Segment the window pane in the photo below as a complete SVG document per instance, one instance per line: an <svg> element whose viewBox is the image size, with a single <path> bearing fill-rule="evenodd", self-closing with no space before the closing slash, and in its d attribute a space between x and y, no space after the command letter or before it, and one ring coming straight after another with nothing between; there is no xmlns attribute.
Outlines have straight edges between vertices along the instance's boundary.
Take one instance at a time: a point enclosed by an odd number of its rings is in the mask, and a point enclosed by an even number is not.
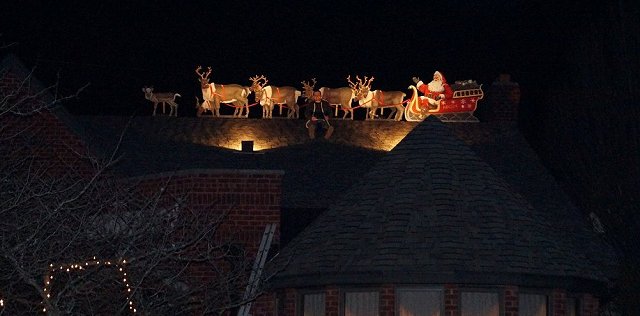
<svg viewBox="0 0 640 316"><path fill-rule="evenodd" d="M378 315L378 303L379 301L378 296L378 292L349 292L345 294L345 316L365 316Z"/></svg>
<svg viewBox="0 0 640 316"><path fill-rule="evenodd" d="M325 294L320 293L318 294L310 294L304 295L304 301L303 303L304 307L303 316L325 316Z"/></svg>
<svg viewBox="0 0 640 316"><path fill-rule="evenodd" d="M519 298L519 316L547 316L547 296L543 295L526 294L520 293Z"/></svg>
<svg viewBox="0 0 640 316"><path fill-rule="evenodd" d="M443 308L442 290L416 289L404 289L402 290L398 290L396 300L397 300L398 316L441 316Z"/></svg>
<svg viewBox="0 0 640 316"><path fill-rule="evenodd" d="M566 315L569 316L576 316L578 315L577 310L577 300L574 298L567 298L567 304L566 302L567 308Z"/></svg>
<svg viewBox="0 0 640 316"><path fill-rule="evenodd" d="M475 292L462 292L461 297L461 316L499 316L499 298L497 293Z"/></svg>

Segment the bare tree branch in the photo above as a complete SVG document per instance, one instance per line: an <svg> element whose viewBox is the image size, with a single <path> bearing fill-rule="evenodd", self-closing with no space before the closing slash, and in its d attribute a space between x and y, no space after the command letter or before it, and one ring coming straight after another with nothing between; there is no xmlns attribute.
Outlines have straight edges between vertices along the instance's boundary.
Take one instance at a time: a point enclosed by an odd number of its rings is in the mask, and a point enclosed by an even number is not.
<svg viewBox="0 0 640 316"><path fill-rule="evenodd" d="M152 190L144 189L137 183L115 177L111 169L121 158L120 148L126 129L121 134L112 151L99 157L74 143L53 139L48 126L40 124L44 118L54 115L51 110L61 102L79 94L86 86L70 96L56 96L57 83L38 91L32 91L33 68L28 75L12 86L0 86L0 237L0 293L4 306L0 308L0 314L31 315L45 311L49 315L83 314L88 315L104 314L125 315L134 307L143 314L168 315L222 313L256 298L245 299L242 295L251 270L252 257L241 240L221 228L228 215L235 207L222 207L215 202L207 208L193 208L188 204L189 196L166 191L173 179L169 177ZM119 275L112 266L96 264L105 261L121 263L118 268L126 268L126 278ZM12 75L8 69L0 69L0 81ZM206 276L194 275L193 271L206 271ZM77 267L95 256L83 269ZM57 143L52 150L51 139Z"/></svg>

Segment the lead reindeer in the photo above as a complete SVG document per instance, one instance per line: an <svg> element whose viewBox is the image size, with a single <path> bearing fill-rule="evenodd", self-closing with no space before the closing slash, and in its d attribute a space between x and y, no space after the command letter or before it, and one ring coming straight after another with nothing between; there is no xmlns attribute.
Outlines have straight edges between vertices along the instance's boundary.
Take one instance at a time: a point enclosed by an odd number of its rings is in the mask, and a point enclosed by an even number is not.
<svg viewBox="0 0 640 316"><path fill-rule="evenodd" d="M159 92L159 93L152 91L155 89L152 87L145 87L141 88L145 95L145 99L151 101L154 105L153 112L153 116L156 116L156 111L158 104L162 103L163 109L163 113L165 113L165 105L169 103L170 109L169 116L173 116L177 117L177 111L178 105L175 101L176 97L181 97L181 95L177 93L171 92Z"/></svg>
<svg viewBox="0 0 640 316"><path fill-rule="evenodd" d="M355 99L358 100L359 106L368 108L366 118L369 119L375 119L377 109L381 108L381 116L385 107L391 107L391 112L387 118L391 118L395 113L394 121L401 121L405 110L403 101L407 93L400 91L393 91L371 90L371 84L375 77L368 78L365 75L364 80L356 76L357 84L354 83L349 80L350 85L357 87Z"/></svg>
<svg viewBox="0 0 640 316"><path fill-rule="evenodd" d="M203 99L202 103L197 102L197 116L199 117L206 110L211 111L214 117L220 117L220 103L229 103L233 104L235 108L233 116L236 117L242 117L243 115L243 110L246 109L246 115L243 117L248 117L249 112L248 105L248 96L251 92L250 88L235 84L229 84L225 85L212 83L209 83L209 77L212 71L210 66L205 74L202 70L202 66L198 66L195 71L198 76L202 91Z"/></svg>
<svg viewBox="0 0 640 316"><path fill-rule="evenodd" d="M299 107L297 103L298 96L301 96L301 91L296 90L294 87L286 86L281 87L266 85L268 83L268 79L264 75L258 76L257 75L248 79L252 81L251 89L255 94L255 99L263 108L263 118L272 118L272 114L275 104L281 105L285 104L288 109L287 118L299 118Z"/></svg>
<svg viewBox="0 0 640 316"><path fill-rule="evenodd" d="M327 100L331 105L336 105L336 117L337 115L337 105L345 112L342 119L346 119L347 114L351 114L350 120L353 120L353 109L351 103L355 96L355 87L347 87L333 88L321 87L320 90L323 99ZM348 81L350 81L350 77L347 77Z"/></svg>

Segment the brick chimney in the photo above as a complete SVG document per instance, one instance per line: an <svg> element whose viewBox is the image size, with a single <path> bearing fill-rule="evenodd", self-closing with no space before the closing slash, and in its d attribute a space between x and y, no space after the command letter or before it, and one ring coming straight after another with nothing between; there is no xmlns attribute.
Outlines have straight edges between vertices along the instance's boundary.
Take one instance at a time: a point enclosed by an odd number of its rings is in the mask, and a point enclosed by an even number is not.
<svg viewBox="0 0 640 316"><path fill-rule="evenodd" d="M507 121L518 122L518 110L520 99L520 89L519 84L511 81L511 76L508 74L500 74L496 80L492 84L487 94L487 121Z"/></svg>

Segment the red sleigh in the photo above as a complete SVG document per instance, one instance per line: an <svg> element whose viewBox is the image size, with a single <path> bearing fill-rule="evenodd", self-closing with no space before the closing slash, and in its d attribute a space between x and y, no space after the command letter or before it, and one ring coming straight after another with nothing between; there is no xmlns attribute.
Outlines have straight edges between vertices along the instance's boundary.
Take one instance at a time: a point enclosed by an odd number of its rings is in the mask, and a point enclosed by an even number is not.
<svg viewBox="0 0 640 316"><path fill-rule="evenodd" d="M436 105L430 106L426 104L422 104L418 95L417 88L413 85L408 88L413 89L413 94L404 112L406 121L421 121L430 115L437 116L442 122L478 122L478 120L473 114L477 107L477 102L483 98L484 94L482 90L482 85L478 85L475 81L468 80L463 82L457 82L451 86L453 93L453 98L443 99Z"/></svg>

